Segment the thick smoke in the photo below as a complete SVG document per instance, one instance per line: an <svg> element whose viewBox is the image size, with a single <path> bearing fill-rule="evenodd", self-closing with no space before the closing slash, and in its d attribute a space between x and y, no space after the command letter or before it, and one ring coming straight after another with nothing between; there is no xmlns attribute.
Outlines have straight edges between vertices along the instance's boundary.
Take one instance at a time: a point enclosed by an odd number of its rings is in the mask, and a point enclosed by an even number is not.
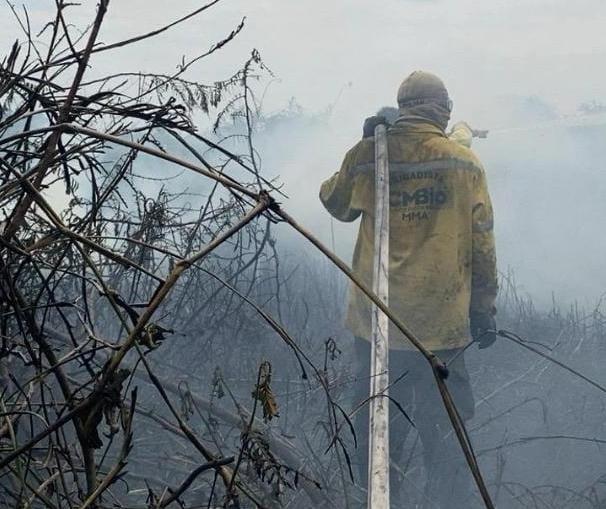
<svg viewBox="0 0 606 509"><path fill-rule="evenodd" d="M603 198L606 191L606 165L604 140L606 136L606 115L597 107L590 112L575 111L567 115L554 106L538 97L505 96L486 106L492 114L490 123L473 127L491 129L487 139L475 139L473 149L484 163L494 204L499 267L502 273L514 272L521 293L528 293L540 304L551 305L552 297L564 305L578 300L585 306L593 305L606 290L606 281L601 275L602 254L606 252L606 238L599 234L601 219L606 217L606 203ZM256 139L267 171L279 174L288 198L284 203L344 259L349 261L358 225L333 222L317 198L320 183L338 169L345 152L360 139L363 117L355 124L347 123L338 110L317 114L306 113L302 108L292 108L282 114L266 118ZM464 112L455 109L454 120L465 119ZM345 93L343 104L349 99Z"/></svg>

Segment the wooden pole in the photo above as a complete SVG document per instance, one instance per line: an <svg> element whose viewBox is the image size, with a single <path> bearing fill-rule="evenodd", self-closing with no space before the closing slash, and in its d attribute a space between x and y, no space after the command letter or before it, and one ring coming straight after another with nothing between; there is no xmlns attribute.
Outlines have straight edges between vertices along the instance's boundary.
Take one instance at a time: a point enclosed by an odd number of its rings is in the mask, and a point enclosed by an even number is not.
<svg viewBox="0 0 606 509"><path fill-rule="evenodd" d="M371 350L369 444L368 495L368 509L390 509L389 458L389 401L387 395L389 382L388 369L388 357L389 351L388 334L389 318L373 303L372 310L372 327ZM388 306L389 240L389 175L386 125L380 125L375 128L375 212L374 237L373 291L384 304Z"/></svg>

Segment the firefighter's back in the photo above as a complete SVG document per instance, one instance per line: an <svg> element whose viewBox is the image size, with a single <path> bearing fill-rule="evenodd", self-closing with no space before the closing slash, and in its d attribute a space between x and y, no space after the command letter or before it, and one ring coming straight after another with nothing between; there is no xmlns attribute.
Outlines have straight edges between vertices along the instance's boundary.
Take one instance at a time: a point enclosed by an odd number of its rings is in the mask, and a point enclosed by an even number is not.
<svg viewBox="0 0 606 509"><path fill-rule="evenodd" d="M469 342L468 316L471 291L472 239L472 211L476 181L483 171L479 162L470 150L448 139L441 130L429 123L417 122L400 122L388 130L390 188L390 307L410 325L411 329L433 349L456 348ZM369 282L372 265L374 230L374 187L372 175L374 168L374 146L371 139L360 143L355 151L353 166L357 176L353 194L355 206L363 212L354 259L354 269ZM370 308L365 297L353 288L348 323L358 330L367 332L367 318ZM402 337L396 329L390 331L393 347L403 346Z"/></svg>

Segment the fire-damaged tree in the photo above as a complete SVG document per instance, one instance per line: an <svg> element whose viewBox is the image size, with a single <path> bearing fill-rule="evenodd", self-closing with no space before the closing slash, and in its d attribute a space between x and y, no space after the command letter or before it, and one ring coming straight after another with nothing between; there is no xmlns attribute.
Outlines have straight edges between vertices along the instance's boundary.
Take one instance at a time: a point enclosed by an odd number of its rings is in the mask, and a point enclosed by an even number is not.
<svg viewBox="0 0 606 509"><path fill-rule="evenodd" d="M87 78L96 55L134 44L149 44L152 38L214 7L216 0L153 32L105 45L97 39L109 7L107 0L100 0L94 21L84 33L77 32L67 19L74 5L59 0L54 17L34 36L27 12L12 11L25 37L13 45L0 70L1 234L0 278L1 376L1 502L8 507L87 507L128 505L129 489L124 477L130 458L148 446L137 443L148 427L135 421L145 419L156 425L156 446L166 441L187 442L190 455L166 466L164 480L155 480L134 469L146 483L145 502L151 507L165 507L186 500L186 493L208 471L215 472L202 491L209 504L270 506L274 497L266 487L306 484L312 492L319 489L294 467L283 466L274 449L295 457L285 442L270 448L259 426L259 414L267 421L278 412L271 390L271 365L261 363L251 411L216 416L211 402L201 402L183 386L159 378L150 364L155 352L174 347L163 342L194 333L200 336L197 344L188 346L188 359L209 358L208 338L222 333L221 328L246 304L259 276L265 278L265 287L278 283L271 231L272 184L261 177L252 143L238 156L232 152L238 137L249 141L255 97L249 83L266 71L256 51L232 77L206 85L182 77L189 67L226 46L243 29L243 22L204 52L179 65L174 75L123 73ZM207 413L242 429L242 438L229 450L215 437L213 443L188 424L189 412L207 404ZM215 129L231 119L242 129L214 142L198 133L191 119L193 112L212 110L220 112ZM133 385L134 377L143 377L145 399Z"/></svg>

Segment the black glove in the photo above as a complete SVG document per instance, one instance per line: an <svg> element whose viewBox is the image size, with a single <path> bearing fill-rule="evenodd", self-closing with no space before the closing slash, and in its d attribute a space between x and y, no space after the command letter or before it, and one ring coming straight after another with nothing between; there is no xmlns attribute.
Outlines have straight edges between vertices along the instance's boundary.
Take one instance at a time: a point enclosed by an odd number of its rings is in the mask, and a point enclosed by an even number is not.
<svg viewBox="0 0 606 509"><path fill-rule="evenodd" d="M470 314L470 328L473 339L479 343L479 349L484 349L490 347L495 342L497 337L496 330L496 322L495 318L492 314L475 312Z"/></svg>
<svg viewBox="0 0 606 509"><path fill-rule="evenodd" d="M369 117L364 121L363 130L363 138L373 137L375 129L378 125L384 124L389 126L389 124L384 116L374 115L376 116Z"/></svg>

